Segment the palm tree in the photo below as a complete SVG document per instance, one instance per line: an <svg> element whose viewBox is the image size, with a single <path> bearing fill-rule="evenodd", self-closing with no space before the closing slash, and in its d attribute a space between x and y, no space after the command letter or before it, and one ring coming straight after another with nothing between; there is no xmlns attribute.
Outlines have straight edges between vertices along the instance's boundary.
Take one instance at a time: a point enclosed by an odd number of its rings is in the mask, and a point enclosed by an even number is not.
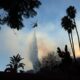
<svg viewBox="0 0 80 80"><path fill-rule="evenodd" d="M79 47L80 49L80 40L78 31L75 20L76 12L76 10L74 6L69 6L66 11L68 16L71 18L75 26L75 29L77 34Z"/></svg>
<svg viewBox="0 0 80 80"><path fill-rule="evenodd" d="M20 63L20 61L24 58L20 58L22 57L18 54L15 56L10 57L10 64L6 65L9 66L9 67L4 70L7 72L16 72L17 73L19 68L25 69L24 68L25 63L24 65L24 63Z"/></svg>
<svg viewBox="0 0 80 80"><path fill-rule="evenodd" d="M59 56L62 60L62 63L66 64L67 62L68 64L72 62L72 57L71 59L70 53L66 44L63 52L58 46L57 51L57 52Z"/></svg>
<svg viewBox="0 0 80 80"><path fill-rule="evenodd" d="M2 17L0 15L0 24L5 24L6 22L8 26L9 24L10 28L11 28L19 30L20 29L24 26L22 22L23 21L23 17L26 18L28 18L36 16L37 14L36 8L40 8L39 7L41 4L42 3L38 0L0 0L0 9L2 9L8 13L6 15Z"/></svg>
<svg viewBox="0 0 80 80"><path fill-rule="evenodd" d="M75 54L74 44L73 39L72 30L74 29L74 25L72 21L68 16L64 16L62 19L61 26L62 24L62 28L64 28L68 33L70 43L73 54L75 62L76 61Z"/></svg>

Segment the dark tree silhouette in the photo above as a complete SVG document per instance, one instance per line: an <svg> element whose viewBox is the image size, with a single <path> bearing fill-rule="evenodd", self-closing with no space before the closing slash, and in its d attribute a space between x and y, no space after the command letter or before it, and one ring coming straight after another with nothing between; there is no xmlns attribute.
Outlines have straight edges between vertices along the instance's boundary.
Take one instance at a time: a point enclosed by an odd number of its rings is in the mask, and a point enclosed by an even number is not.
<svg viewBox="0 0 80 80"><path fill-rule="evenodd" d="M67 44L66 46L65 44L65 48L63 52L58 46L57 51L59 56L62 60L62 64L66 64L66 65L71 63L72 61L72 57L71 59L70 52L68 50Z"/></svg>
<svg viewBox="0 0 80 80"><path fill-rule="evenodd" d="M25 69L24 68L25 63L24 65L24 63L20 63L20 61L24 58L20 58L22 57L18 54L15 56L10 57L10 64L6 65L9 66L9 67L5 69L5 72L12 72L17 73L19 68ZM21 71L21 70L20 69L20 71Z"/></svg>
<svg viewBox="0 0 80 80"><path fill-rule="evenodd" d="M7 15L2 18L1 16L0 19L0 24L5 24L6 22L8 26L9 25L11 28L19 30L20 29L23 27L23 22L22 24L23 18L23 17L27 18L34 17L37 13L36 8L40 8L39 7L41 4L42 3L38 0L0 0L0 9L2 9L7 12Z"/></svg>
<svg viewBox="0 0 80 80"><path fill-rule="evenodd" d="M64 16L62 19L61 26L62 24L62 28L64 28L68 33L70 43L73 54L75 62L76 61L75 54L74 44L73 39L72 30L73 30L75 26L72 21L68 16Z"/></svg>
<svg viewBox="0 0 80 80"><path fill-rule="evenodd" d="M42 70L45 71L43 70L49 71L53 71L54 68L58 63L57 57L53 54L55 53L49 53L47 56L42 59L41 66L41 70Z"/></svg>
<svg viewBox="0 0 80 80"><path fill-rule="evenodd" d="M76 10L74 6L69 6L66 11L68 16L71 18L75 26L74 26L77 34L79 47L80 49L80 42L78 30L76 25L75 18L76 14Z"/></svg>

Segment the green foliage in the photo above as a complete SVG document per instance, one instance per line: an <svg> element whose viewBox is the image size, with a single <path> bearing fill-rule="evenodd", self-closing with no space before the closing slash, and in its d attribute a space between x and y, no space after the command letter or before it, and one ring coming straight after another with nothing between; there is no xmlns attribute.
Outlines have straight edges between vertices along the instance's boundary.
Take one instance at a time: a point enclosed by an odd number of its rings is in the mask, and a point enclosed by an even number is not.
<svg viewBox="0 0 80 80"><path fill-rule="evenodd" d="M59 61L58 61L56 56L54 55L54 51L53 53L49 53L46 57L43 58L41 64L41 68L42 70L46 70L50 71L54 69L55 66L59 64Z"/></svg>
<svg viewBox="0 0 80 80"><path fill-rule="evenodd" d="M73 18L71 19L75 18L76 10L74 6L69 6L66 11L66 12L70 18Z"/></svg>
<svg viewBox="0 0 80 80"><path fill-rule="evenodd" d="M61 24L64 29L69 33L71 33L75 26L72 21L68 16L64 16L62 19L62 20Z"/></svg>
<svg viewBox="0 0 80 80"><path fill-rule="evenodd" d="M18 54L15 56L10 57L10 64L6 65L10 67L6 68L7 69L4 71L8 72L6 71L13 72L18 72L19 67L20 68L24 69L24 65L26 65L24 63L20 63L20 62L23 58Z"/></svg>
<svg viewBox="0 0 80 80"><path fill-rule="evenodd" d="M71 59L70 53L66 44L63 52L58 46L57 51L57 52L59 56L62 60L62 64L65 64L66 65L71 63L72 61L72 57Z"/></svg>
<svg viewBox="0 0 80 80"><path fill-rule="evenodd" d="M7 15L2 18L1 16L0 19L0 24L5 24L5 23L11 27L9 28L18 29L16 30L22 29L23 25L24 26L22 22L23 21L23 17L28 18L36 16L37 14L36 8L40 8L39 7L41 4L42 3L38 0L0 0L0 9L2 9L7 12Z"/></svg>

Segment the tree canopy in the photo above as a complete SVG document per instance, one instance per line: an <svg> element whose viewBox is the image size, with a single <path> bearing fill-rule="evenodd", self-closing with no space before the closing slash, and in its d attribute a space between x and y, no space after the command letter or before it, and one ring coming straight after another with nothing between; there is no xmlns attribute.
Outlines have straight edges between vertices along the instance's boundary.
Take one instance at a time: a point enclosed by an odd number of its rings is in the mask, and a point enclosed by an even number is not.
<svg viewBox="0 0 80 80"><path fill-rule="evenodd" d="M9 67L5 69L5 72L18 72L19 67L20 68L24 69L24 65L26 64L22 63L21 64L21 60L23 60L23 58L18 54L15 56L14 54L11 58L10 56L10 62L7 66Z"/></svg>
<svg viewBox="0 0 80 80"><path fill-rule="evenodd" d="M0 24L5 24L5 23L9 26L11 27L9 28L17 29L18 30L22 28L24 26L22 22L23 21L23 17L27 18L34 17L36 14L37 16L37 13L36 8L40 8L39 7L41 4L42 3L38 0L0 0L0 9L2 9L7 12L7 15L2 18L0 15Z"/></svg>

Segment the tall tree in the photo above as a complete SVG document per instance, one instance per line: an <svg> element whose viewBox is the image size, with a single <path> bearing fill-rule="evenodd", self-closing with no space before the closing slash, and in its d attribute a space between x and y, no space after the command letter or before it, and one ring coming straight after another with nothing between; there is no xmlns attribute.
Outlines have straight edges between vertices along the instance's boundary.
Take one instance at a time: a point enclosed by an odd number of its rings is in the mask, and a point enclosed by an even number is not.
<svg viewBox="0 0 80 80"><path fill-rule="evenodd" d="M70 53L67 46L66 44L63 52L58 46L57 51L59 56L62 60L62 63L60 64L66 64L64 65L71 64L72 60L71 55L70 57Z"/></svg>
<svg viewBox="0 0 80 80"><path fill-rule="evenodd" d="M62 24L62 28L64 28L68 33L70 43L72 50L74 58L75 62L76 61L75 54L74 44L73 39L72 31L74 28L75 27L72 21L68 16L64 16L62 19L61 26Z"/></svg>
<svg viewBox="0 0 80 80"><path fill-rule="evenodd" d="M75 20L76 12L76 10L74 6L69 6L66 11L68 16L71 18L75 26L75 29L77 34L79 47L80 49L80 40L78 31Z"/></svg>
<svg viewBox="0 0 80 80"><path fill-rule="evenodd" d="M41 4L42 3L38 0L0 0L0 9L2 9L7 12L7 15L2 18L1 16L0 19L0 24L5 24L6 22L8 26L9 25L11 28L19 30L20 29L24 26L22 22L23 21L23 17L27 18L34 17L37 13L36 8L40 8L39 7Z"/></svg>
<svg viewBox="0 0 80 80"><path fill-rule="evenodd" d="M18 72L19 67L20 68L24 69L24 65L26 65L24 63L20 63L20 62L23 58L18 54L15 56L10 57L10 64L6 65L9 66L9 67L4 70L7 72Z"/></svg>

